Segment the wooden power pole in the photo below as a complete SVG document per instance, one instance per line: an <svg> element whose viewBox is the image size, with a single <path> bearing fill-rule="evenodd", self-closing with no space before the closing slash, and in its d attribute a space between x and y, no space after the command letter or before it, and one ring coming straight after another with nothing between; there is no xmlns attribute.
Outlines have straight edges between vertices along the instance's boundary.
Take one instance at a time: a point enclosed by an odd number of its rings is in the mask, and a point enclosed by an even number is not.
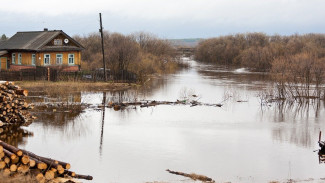
<svg viewBox="0 0 325 183"><path fill-rule="evenodd" d="M102 50L103 63L104 73L104 80L106 83L107 79L106 70L106 65L104 51L104 40L103 35L102 20L101 13L99 13L100 21L100 30L99 30L101 34L101 38Z"/></svg>

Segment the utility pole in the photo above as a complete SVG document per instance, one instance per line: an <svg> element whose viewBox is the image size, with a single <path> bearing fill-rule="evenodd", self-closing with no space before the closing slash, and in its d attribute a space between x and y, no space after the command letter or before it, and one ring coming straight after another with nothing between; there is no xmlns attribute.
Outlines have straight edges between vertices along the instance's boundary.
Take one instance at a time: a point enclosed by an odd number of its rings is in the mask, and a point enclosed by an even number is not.
<svg viewBox="0 0 325 183"><path fill-rule="evenodd" d="M105 58L104 51L104 44L103 35L102 20L101 13L99 13L100 21L100 27L99 32L101 33L101 37L102 51L103 62L104 74L104 79L105 83L107 81L106 68Z"/></svg>

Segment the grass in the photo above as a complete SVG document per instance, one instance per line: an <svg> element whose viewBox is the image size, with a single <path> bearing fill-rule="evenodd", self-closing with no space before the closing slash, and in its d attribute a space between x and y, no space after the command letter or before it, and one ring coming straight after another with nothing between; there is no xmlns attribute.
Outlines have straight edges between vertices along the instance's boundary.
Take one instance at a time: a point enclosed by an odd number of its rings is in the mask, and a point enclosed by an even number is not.
<svg viewBox="0 0 325 183"><path fill-rule="evenodd" d="M112 91L125 90L137 85L136 84L124 83L101 82L72 82L64 81L60 82L40 81L17 81L14 83L24 89L26 89L30 91L35 91L48 93L64 91L64 92L68 92L89 91L97 91L110 90Z"/></svg>
<svg viewBox="0 0 325 183"><path fill-rule="evenodd" d="M3 183L19 183L17 182L22 183L37 183L37 180L34 178L28 175L26 176L20 174L15 176L9 176L11 177L5 176L3 175L1 171L0 173L0 182Z"/></svg>

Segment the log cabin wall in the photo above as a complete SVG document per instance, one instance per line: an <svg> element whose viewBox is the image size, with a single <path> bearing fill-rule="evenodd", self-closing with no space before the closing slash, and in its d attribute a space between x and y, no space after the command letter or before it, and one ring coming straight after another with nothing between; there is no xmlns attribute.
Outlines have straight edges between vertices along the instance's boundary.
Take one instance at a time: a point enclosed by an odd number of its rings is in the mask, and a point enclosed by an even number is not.
<svg viewBox="0 0 325 183"><path fill-rule="evenodd" d="M81 63L81 56L80 51L76 51L56 52L20 52L14 51L16 52L11 52L9 56L9 61L11 65L16 65L41 66L49 66L58 65L56 62L57 55L60 54L62 55L62 64L59 65L68 65L72 66L75 65L80 65ZM45 54L49 54L50 56L50 63L47 65L48 64L44 64L44 58ZM70 54L73 54L74 56L74 64L69 64L68 61L69 60L68 58ZM21 64L18 63L18 56L20 53L22 57L21 60ZM32 64L32 55L35 54L35 65ZM15 63L12 63L12 55L15 54Z"/></svg>
<svg viewBox="0 0 325 183"><path fill-rule="evenodd" d="M37 54L37 66L45 66L62 65L66 65L71 66L76 65L80 65L81 62L80 51L69 51L65 52L41 52ZM50 56L50 64L44 64L44 58L46 54L49 54ZM68 58L69 54L73 54L74 56L74 64L69 64L68 61L69 60ZM57 58L56 60L58 54L62 54L62 64L57 64L56 62Z"/></svg>

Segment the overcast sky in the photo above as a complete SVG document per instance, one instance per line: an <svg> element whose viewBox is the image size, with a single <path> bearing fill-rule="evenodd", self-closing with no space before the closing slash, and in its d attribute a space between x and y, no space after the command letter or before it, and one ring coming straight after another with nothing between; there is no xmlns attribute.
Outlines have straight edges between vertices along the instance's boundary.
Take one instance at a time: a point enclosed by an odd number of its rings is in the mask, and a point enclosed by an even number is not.
<svg viewBox="0 0 325 183"><path fill-rule="evenodd" d="M251 32L263 32L269 34L280 34L285 35L297 33L301 34L308 33L325 33L325 0L55 0L51 1L47 0L1 0L0 7L0 34L5 34L11 36L18 31L28 31L41 30L45 27L51 30L56 29L62 30L71 35L85 35L92 32L98 32L99 26L99 12L102 13L104 29L113 32L117 32L125 34L141 31L150 32L157 35L162 38L201 38L214 37L229 34Z"/></svg>

